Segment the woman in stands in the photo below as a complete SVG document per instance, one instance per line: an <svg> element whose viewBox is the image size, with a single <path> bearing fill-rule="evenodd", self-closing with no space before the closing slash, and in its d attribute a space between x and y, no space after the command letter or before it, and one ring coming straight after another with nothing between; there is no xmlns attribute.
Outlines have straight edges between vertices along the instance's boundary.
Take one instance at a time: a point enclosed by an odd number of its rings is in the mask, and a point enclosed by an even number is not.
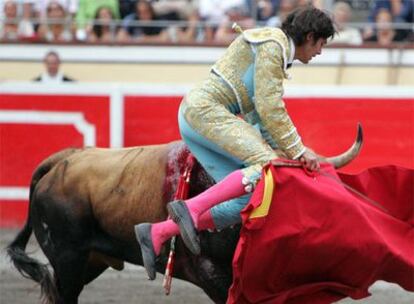
<svg viewBox="0 0 414 304"><path fill-rule="evenodd" d="M62 5L57 2L52 2L47 6L47 10L46 14L47 18L45 23L41 24L38 31L39 38L48 42L67 42L72 41L73 37L71 25L70 18L65 10Z"/></svg>
<svg viewBox="0 0 414 304"><path fill-rule="evenodd" d="M116 40L117 32L117 27L114 21L114 16L111 9L108 7L103 6L98 9L94 19L94 23L91 27L87 29L87 39L89 42L110 43L114 42Z"/></svg>

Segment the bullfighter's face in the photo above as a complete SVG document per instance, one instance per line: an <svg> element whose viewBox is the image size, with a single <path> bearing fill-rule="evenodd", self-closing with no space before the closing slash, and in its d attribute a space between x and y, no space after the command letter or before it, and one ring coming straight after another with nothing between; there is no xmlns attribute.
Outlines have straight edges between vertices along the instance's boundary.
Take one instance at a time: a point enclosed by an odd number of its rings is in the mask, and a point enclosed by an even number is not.
<svg viewBox="0 0 414 304"><path fill-rule="evenodd" d="M325 38L320 38L316 40L314 38L313 33L309 33L306 37L305 41L302 45L297 47L296 50L295 55L295 59L297 59L306 64L311 61L314 57L321 54L322 53L322 49L327 43L327 39Z"/></svg>

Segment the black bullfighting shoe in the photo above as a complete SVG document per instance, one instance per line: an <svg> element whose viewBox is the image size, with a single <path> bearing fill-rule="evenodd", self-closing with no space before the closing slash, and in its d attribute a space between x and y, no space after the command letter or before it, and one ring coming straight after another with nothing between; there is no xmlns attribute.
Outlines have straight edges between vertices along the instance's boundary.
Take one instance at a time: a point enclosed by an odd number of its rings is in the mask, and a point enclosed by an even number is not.
<svg viewBox="0 0 414 304"><path fill-rule="evenodd" d="M150 280L154 280L156 277L156 271L155 264L156 256L153 245L151 235L151 224L147 223L143 223L134 226L135 234L141 249L142 257L144 266L147 272L148 276Z"/></svg>
<svg viewBox="0 0 414 304"><path fill-rule="evenodd" d="M196 231L195 226L185 202L178 200L167 204L167 209L170 216L174 222L178 224L180 231L181 236L184 242L187 247L193 254L198 255L200 254L200 243L199 238Z"/></svg>

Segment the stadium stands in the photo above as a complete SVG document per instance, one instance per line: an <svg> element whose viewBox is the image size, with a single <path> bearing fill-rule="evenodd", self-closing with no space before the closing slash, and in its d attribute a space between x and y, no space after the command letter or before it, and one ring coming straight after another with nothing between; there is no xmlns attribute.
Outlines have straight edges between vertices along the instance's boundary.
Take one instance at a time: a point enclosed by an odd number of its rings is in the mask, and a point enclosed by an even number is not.
<svg viewBox="0 0 414 304"><path fill-rule="evenodd" d="M46 43L62 42L73 43L167 43L174 44L187 43L207 44L212 43L226 45L233 37L229 30L233 21L239 22L247 27L271 25L279 25L286 11L311 3L332 11L339 1L348 4L351 9L351 19L348 25L361 31L366 41L374 40L377 28L375 21L377 15L380 10L389 12L391 27L397 31L399 43L413 42L413 28L414 4L412 0L401 0L397 1L383 0L231 0L224 1L202 0L164 0L158 1L136 0L102 0L45 0L41 1L25 0L0 0L0 42L32 41ZM269 23L274 17L278 20Z"/></svg>

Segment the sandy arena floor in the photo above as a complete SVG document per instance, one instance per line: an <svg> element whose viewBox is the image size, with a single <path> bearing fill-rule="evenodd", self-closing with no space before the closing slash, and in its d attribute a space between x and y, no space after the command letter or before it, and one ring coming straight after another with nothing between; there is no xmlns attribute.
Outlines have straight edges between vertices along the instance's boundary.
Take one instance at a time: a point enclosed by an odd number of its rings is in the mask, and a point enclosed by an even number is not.
<svg viewBox="0 0 414 304"><path fill-rule="evenodd" d="M80 303L85 304L99 303L102 304L110 303L135 304L175 303L186 304L195 303L199 304L212 303L202 290L195 286L186 282L176 279L173 280L172 292L170 296L165 296L162 286L162 275L158 275L156 281L148 281L142 267L128 264L125 270L120 272L113 270L108 270L96 280L87 286L85 288L80 297ZM0 230L0 303L3 304L13 303L18 304L29 304L40 303L39 298L39 287L33 282L22 277L11 265L5 255L4 248L10 242L17 232L16 230ZM388 284L384 282L377 282L370 290L373 295L369 298L358 301L347 299L340 301L341 304L359 303L364 304L409 304L414 303L414 293L409 293L394 285ZM35 240L31 239L27 251L32 253L35 257L44 262L46 261Z"/></svg>

